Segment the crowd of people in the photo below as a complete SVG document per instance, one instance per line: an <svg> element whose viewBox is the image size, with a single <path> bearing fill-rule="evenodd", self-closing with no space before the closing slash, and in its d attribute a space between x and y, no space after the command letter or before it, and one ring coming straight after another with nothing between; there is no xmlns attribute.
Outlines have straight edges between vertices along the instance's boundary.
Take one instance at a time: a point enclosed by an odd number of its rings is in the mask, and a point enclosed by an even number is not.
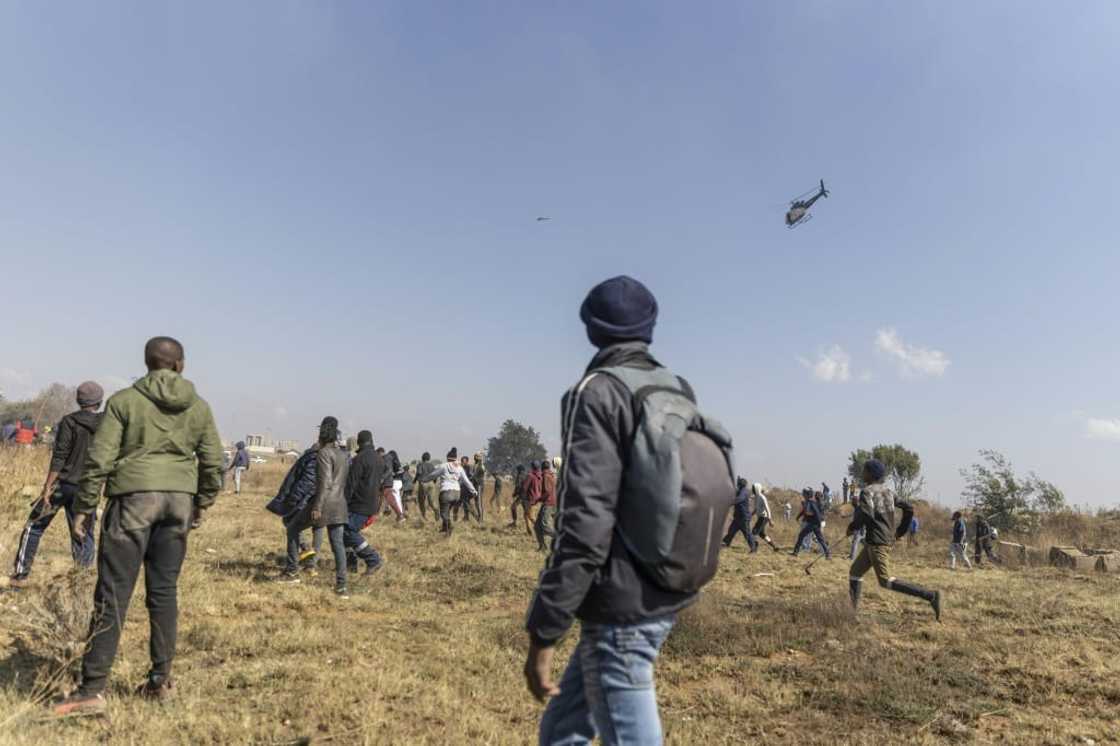
<svg viewBox="0 0 1120 746"><path fill-rule="evenodd" d="M593 287L579 310L587 335L598 351L562 404L562 456L518 466L512 478L509 528L524 528L547 558L527 612L526 685L534 697L548 703L539 725L539 743L661 743L661 730L654 690L654 663L677 618L715 574L719 552L708 551L721 537L726 548L740 532L754 553L760 540L779 552L769 532L775 518L763 485L734 477L730 438L713 419L699 414L692 386L666 369L649 351L659 306L645 285L624 275ZM184 346L170 337L154 337L144 347L147 375L102 403L104 392L92 381L78 387L78 410L60 422L46 484L23 531L11 581L16 588L26 583L40 538L58 510L64 511L70 525L74 560L85 567L94 564L93 528L103 493L107 500L101 519L93 618L77 691L53 707L57 716L104 713L106 684L140 568L144 567L152 665L138 694L160 701L171 696L178 613L177 582L191 530L199 528L231 471L236 492L251 463L243 443L227 458L209 407L186 378ZM438 463L424 452L414 470L393 451L376 446L370 429L343 441L337 418L327 415L320 423L317 442L295 460L267 508L281 518L285 535L284 567L277 580L293 584L315 570L325 538L334 557L335 593L346 598L351 574L374 575L385 562L363 533L383 513L403 522L412 510L438 518L440 532L450 538L457 522L484 521L482 489L487 473L483 456L463 457L452 447ZM857 485L845 479L841 499L854 505L847 535L852 538L849 596L858 609L864 575L873 570L881 588L927 601L940 620L942 594L893 576L889 557L895 540L917 529L912 506L891 492L884 463L872 459L862 465ZM804 490L793 556L814 540L826 558L832 555L823 531L833 495L824 483L821 490ZM581 636L558 685L552 678L552 653L578 619ZM977 562L982 548L991 558L992 527L977 521ZM954 524L952 557L964 559L964 521ZM489 509L500 509L506 476L495 473ZM791 521L793 509L787 501L782 517Z"/></svg>

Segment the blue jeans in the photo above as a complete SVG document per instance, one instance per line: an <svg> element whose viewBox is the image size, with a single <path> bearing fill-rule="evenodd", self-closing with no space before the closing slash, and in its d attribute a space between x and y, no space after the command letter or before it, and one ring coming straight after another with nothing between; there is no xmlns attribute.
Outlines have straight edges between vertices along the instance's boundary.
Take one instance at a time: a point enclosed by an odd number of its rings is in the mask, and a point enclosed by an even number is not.
<svg viewBox="0 0 1120 746"><path fill-rule="evenodd" d="M348 523L344 528L344 542L348 552L352 552L357 558L362 560L370 567L375 567L381 564L382 560L378 552L369 544L361 533L363 527L369 519L369 516L356 513L348 513Z"/></svg>
<svg viewBox="0 0 1120 746"><path fill-rule="evenodd" d="M829 548L821 531L820 525L806 522L803 526L798 536L795 546L794 554L800 553L802 546L802 542L812 535L818 543L826 558L830 556Z"/></svg>
<svg viewBox="0 0 1120 746"><path fill-rule="evenodd" d="M72 506L77 492L77 486L69 483L60 483L51 497L52 511L41 517L35 517L34 513L29 518L20 537L13 570L13 578L26 578L30 572L42 537L59 510L64 509L68 523L72 528L75 516ZM95 554L95 529L97 517L95 512L91 516L84 541L80 543L70 539L72 557L80 567L91 567ZM37 501L36 508L41 505Z"/></svg>
<svg viewBox="0 0 1120 746"><path fill-rule="evenodd" d="M604 745L629 744L654 745L663 743L654 682L654 665L662 645L675 623L675 616L671 615L632 625L588 625L583 627L579 643L559 684L560 693L550 700L540 723L539 742L542 746L571 746L591 743L597 735Z"/></svg>

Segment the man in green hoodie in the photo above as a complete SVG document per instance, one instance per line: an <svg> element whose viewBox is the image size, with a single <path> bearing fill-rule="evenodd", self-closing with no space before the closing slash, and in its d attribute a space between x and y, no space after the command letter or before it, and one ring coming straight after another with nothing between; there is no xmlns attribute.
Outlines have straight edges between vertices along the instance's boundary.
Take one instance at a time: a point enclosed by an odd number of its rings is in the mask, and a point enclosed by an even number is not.
<svg viewBox="0 0 1120 746"><path fill-rule="evenodd" d="M138 693L161 701L171 695L173 685L170 674L177 634L177 581L186 552L188 532L221 489L222 447L210 407L196 393L193 385L181 376L185 364L182 345L170 337L155 337L144 346L148 375L109 398L101 424L91 443L73 509L76 514L73 531L76 540L85 537L104 485L108 503L103 515L90 644L82 662L82 681L76 693L53 708L57 715L94 714L105 711L104 688L117 651L127 609L141 566L145 572L146 600L150 621L151 671Z"/></svg>

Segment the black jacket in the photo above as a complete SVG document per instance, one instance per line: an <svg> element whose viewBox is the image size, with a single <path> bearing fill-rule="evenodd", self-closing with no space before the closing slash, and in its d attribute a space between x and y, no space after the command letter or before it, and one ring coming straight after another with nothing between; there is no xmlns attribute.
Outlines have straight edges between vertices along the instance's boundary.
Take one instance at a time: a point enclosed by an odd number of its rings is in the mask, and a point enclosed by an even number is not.
<svg viewBox="0 0 1120 746"><path fill-rule="evenodd" d="M64 416L58 425L49 470L59 473L59 482L77 484L81 477L89 444L102 418L102 413L80 410Z"/></svg>
<svg viewBox="0 0 1120 746"><path fill-rule="evenodd" d="M286 526L293 521L299 521L301 526L310 525L308 507L315 493L317 478L317 460L318 446L313 446L305 451L293 465L287 474L276 496L266 505L266 509L282 517Z"/></svg>
<svg viewBox="0 0 1120 746"><path fill-rule="evenodd" d="M877 546L889 546L908 532L913 514L913 508L909 503L896 499L893 492L885 485L880 483L863 488L854 512L852 521L848 528L848 535L858 532L862 528L866 529L865 544ZM903 511L901 522L895 523L895 508Z"/></svg>
<svg viewBox="0 0 1120 746"><path fill-rule="evenodd" d="M645 578L614 530L624 467L624 452L630 448L635 428L631 396L619 380L601 374L584 380L565 395L562 404L563 465L553 553L541 575L527 615L527 630L538 645L553 645L567 632L576 617L586 624L630 624L673 613L691 604L697 594L668 591ZM644 343L628 342L602 349L587 370L620 365L649 369L659 366Z"/></svg>
<svg viewBox="0 0 1120 746"><path fill-rule="evenodd" d="M380 490L385 470L384 460L370 443L362 446L351 462L346 488L346 499L349 512L368 516L377 514L380 508Z"/></svg>

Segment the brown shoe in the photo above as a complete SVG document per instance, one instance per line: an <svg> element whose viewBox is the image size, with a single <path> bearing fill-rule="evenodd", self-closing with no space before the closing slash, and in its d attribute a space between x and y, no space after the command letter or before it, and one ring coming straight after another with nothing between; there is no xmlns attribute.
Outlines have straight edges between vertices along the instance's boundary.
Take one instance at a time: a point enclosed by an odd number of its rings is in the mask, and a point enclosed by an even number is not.
<svg viewBox="0 0 1120 746"><path fill-rule="evenodd" d="M105 715L107 711L107 704L102 694L90 695L75 694L55 704L52 708L52 713L57 717L78 717L87 716L92 717Z"/></svg>
<svg viewBox="0 0 1120 746"><path fill-rule="evenodd" d="M141 686L137 688L136 693L140 697L160 702L164 702L172 698L174 694L174 681L170 677L157 684L150 677Z"/></svg>

